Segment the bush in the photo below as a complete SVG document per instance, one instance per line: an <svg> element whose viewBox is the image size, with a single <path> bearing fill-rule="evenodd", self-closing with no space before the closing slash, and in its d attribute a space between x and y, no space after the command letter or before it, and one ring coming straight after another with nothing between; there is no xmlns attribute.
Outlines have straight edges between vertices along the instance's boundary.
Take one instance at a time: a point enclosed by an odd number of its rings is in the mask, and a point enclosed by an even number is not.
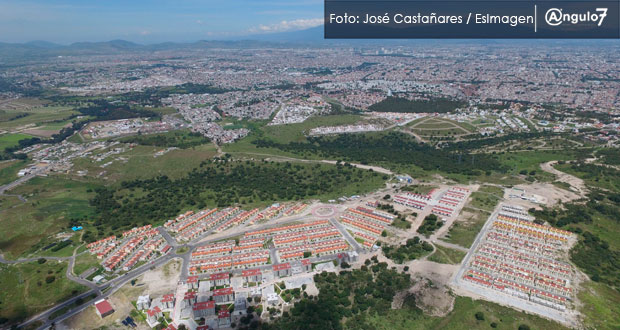
<svg viewBox="0 0 620 330"><path fill-rule="evenodd" d="M484 314L481 312L476 312L475 314L475 318L480 321L482 321L486 318L484 318Z"/></svg>
<svg viewBox="0 0 620 330"><path fill-rule="evenodd" d="M520 326L519 324L518 330L530 330L530 327L528 325L522 324Z"/></svg>
<svg viewBox="0 0 620 330"><path fill-rule="evenodd" d="M55 276L51 275L49 276L47 276L45 280L47 284L50 284L55 281Z"/></svg>

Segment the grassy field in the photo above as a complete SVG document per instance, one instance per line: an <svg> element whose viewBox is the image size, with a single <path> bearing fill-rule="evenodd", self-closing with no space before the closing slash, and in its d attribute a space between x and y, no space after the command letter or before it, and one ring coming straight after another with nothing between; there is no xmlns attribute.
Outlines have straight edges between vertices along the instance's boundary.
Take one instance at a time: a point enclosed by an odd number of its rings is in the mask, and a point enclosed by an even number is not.
<svg viewBox="0 0 620 330"><path fill-rule="evenodd" d="M13 134L4 134L0 135L0 151L4 151L3 150L8 147L12 147L18 145L18 141L24 139L32 137L32 136L24 134L19 133L15 133Z"/></svg>
<svg viewBox="0 0 620 330"><path fill-rule="evenodd" d="M264 126L262 129L264 136L273 140L278 143L301 142L305 141L305 135L310 129L322 126L335 126L352 124L365 121L363 116L355 115L333 115L331 116L324 116L312 117L301 123L293 124L270 126Z"/></svg>
<svg viewBox="0 0 620 330"><path fill-rule="evenodd" d="M86 252L76 257L74 266L73 270L75 275L79 276L80 275L87 270L93 267L98 267L100 264L100 260L98 260L96 256Z"/></svg>
<svg viewBox="0 0 620 330"><path fill-rule="evenodd" d="M6 161L0 162L0 185L6 184L16 180L18 178L17 174L21 168L25 167L27 163L26 161L16 160L12 160L10 161Z"/></svg>
<svg viewBox="0 0 620 330"><path fill-rule="evenodd" d="M367 317L369 325L374 329L396 330L401 329L413 330L422 329L452 330L471 329L492 329L491 323L495 323L495 329L515 330L521 325L527 325L531 329L543 329L547 330L568 329L559 324L533 315L520 312L494 303L463 297L456 297L454 309L444 317L433 317L422 313L419 309L405 305L402 309L391 310L385 315L376 315ZM485 320L477 320L475 316L477 312L482 312Z"/></svg>
<svg viewBox="0 0 620 330"><path fill-rule="evenodd" d="M0 121L0 129L4 129L9 130L29 125L33 127L37 125L45 125L49 124L52 125L57 123L49 123L57 120L67 118L73 114L77 114L79 113L70 107L63 107L61 106L55 107L49 106L51 107L38 107L26 110L21 110L17 111L7 110L4 114L5 117L12 113L27 114L26 116L12 119L8 117Z"/></svg>
<svg viewBox="0 0 620 330"><path fill-rule="evenodd" d="M67 230L67 221L71 218L79 218L92 214L92 210L87 199L94 194L87 191L97 186L93 183L76 181L60 177L49 177L45 178L35 178L9 192L13 194L21 194L29 201L16 203L13 207L0 209L0 220L4 233L0 238L0 248L7 258L16 257L28 252L34 252L51 243L58 240L52 236L60 231Z"/></svg>
<svg viewBox="0 0 620 330"><path fill-rule="evenodd" d="M227 144L222 147L223 151L231 153L246 153L249 155L256 153L299 158L299 155L292 154L275 148L264 148L258 149L251 142L260 137L269 139L279 143L300 142L306 142L305 134L309 130L321 126L334 126L352 124L364 121L364 117L357 115L334 115L326 116L312 117L301 123L293 124L270 126L263 126L255 130L247 137L231 144ZM315 157L305 157L311 159L318 159Z"/></svg>
<svg viewBox="0 0 620 330"><path fill-rule="evenodd" d="M471 201L470 205L473 207L488 211L492 211L503 196L503 189L499 187L488 185L483 185L476 192L471 193Z"/></svg>
<svg viewBox="0 0 620 330"><path fill-rule="evenodd" d="M455 221L446 235L442 240L459 245L464 247L469 248L484 225L490 214L477 210L465 207L462 212L459 219Z"/></svg>
<svg viewBox="0 0 620 330"><path fill-rule="evenodd" d="M534 172L536 173L532 176L539 181L552 181L556 176L541 170L540 164L548 161L557 160L571 160L576 159L578 154L585 155L589 152L585 150L580 151L566 150L551 151L547 150L539 150L535 151L530 151L510 152L496 155L499 160L510 169L510 173L517 176L521 171Z"/></svg>
<svg viewBox="0 0 620 330"><path fill-rule="evenodd" d="M434 249L436 249L434 253L428 257L428 260L431 261L444 264L460 264L466 253L458 250L445 247L436 244Z"/></svg>
<svg viewBox="0 0 620 330"><path fill-rule="evenodd" d="M86 288L65 278L67 264L53 261L48 261L42 265L37 262L9 265L0 264L0 306L0 318L8 319L7 322L23 320L28 316L42 311L61 301L65 300L85 290Z"/></svg>
<svg viewBox="0 0 620 330"><path fill-rule="evenodd" d="M125 180L142 179L164 174L172 178L180 177L200 165L203 160L210 159L217 154L216 147L212 144L205 144L193 148L172 150L158 157L154 157L156 152L167 149L163 147L141 146L136 146L123 153L109 157L100 162L96 162L90 159L79 159L75 161L74 171L87 170L89 176L98 177L100 173L105 172L105 176L107 180L112 182ZM105 168L99 166L110 161L114 162ZM126 162L114 159L120 157L128 158Z"/></svg>
<svg viewBox="0 0 620 330"><path fill-rule="evenodd" d="M559 164L555 165L556 169L575 176L584 180L587 185L601 188L613 191L620 192L620 170L613 168L604 167L599 165L589 164L585 167L578 167L574 168L571 164L566 163L564 164Z"/></svg>
<svg viewBox="0 0 620 330"><path fill-rule="evenodd" d="M584 317L583 324L589 329L620 329L620 292L617 291L602 283L588 282L583 285L583 290L577 294L582 305L580 310Z"/></svg>

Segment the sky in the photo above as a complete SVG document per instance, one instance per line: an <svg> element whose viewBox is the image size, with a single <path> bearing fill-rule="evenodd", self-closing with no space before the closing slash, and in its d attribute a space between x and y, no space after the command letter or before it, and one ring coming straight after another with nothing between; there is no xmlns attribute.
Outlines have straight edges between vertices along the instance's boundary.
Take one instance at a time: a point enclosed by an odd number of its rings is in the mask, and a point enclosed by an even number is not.
<svg viewBox="0 0 620 330"><path fill-rule="evenodd" d="M251 35L299 30L321 25L323 14L323 0L127 0L0 0L0 42L14 42L18 43L39 40L65 44L82 41L106 41L120 39L141 43L174 42L189 42L199 40L228 39Z"/></svg>

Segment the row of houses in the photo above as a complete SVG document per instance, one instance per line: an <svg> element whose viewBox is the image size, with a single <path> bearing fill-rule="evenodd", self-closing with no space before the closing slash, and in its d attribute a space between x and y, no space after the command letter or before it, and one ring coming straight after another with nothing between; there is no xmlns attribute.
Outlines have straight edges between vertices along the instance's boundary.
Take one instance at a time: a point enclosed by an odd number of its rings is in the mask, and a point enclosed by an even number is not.
<svg viewBox="0 0 620 330"><path fill-rule="evenodd" d="M443 193L431 210L432 213L439 215L448 217L453 215L458 206L466 200L470 193L469 189L462 187L451 187L450 189Z"/></svg>
<svg viewBox="0 0 620 330"><path fill-rule="evenodd" d="M484 234L463 276L464 280L523 299L563 311L574 294L571 284L574 272L571 265L555 259L563 248L562 244L567 242L570 237L570 233L509 216L498 214L491 227ZM502 208L506 213L517 214L524 210L514 207Z"/></svg>
<svg viewBox="0 0 620 330"><path fill-rule="evenodd" d="M566 309L569 298L560 295L554 294L548 291L537 289L508 279L488 277L488 274L473 271L469 271L463 275L463 279L481 286L509 294L518 298L531 301L552 308L563 311Z"/></svg>
<svg viewBox="0 0 620 330"><path fill-rule="evenodd" d="M386 227L392 223L395 217L394 215L372 208L371 204L367 204L368 207L359 206L355 208L347 208L340 218L340 222L351 231L356 239L361 242L364 247L371 248Z"/></svg>
<svg viewBox="0 0 620 330"><path fill-rule="evenodd" d="M208 272L207 273L226 271L237 269L242 269L254 267L261 265L268 264L270 255L268 250L264 249L262 250L235 254L193 259L190 262L189 272L193 274Z"/></svg>
<svg viewBox="0 0 620 330"><path fill-rule="evenodd" d="M322 228L330 226L329 221L327 220L316 220L311 222L299 224L284 226L254 231L246 232L244 235L244 239L253 238L265 238L270 237L281 234L304 231L315 229Z"/></svg>

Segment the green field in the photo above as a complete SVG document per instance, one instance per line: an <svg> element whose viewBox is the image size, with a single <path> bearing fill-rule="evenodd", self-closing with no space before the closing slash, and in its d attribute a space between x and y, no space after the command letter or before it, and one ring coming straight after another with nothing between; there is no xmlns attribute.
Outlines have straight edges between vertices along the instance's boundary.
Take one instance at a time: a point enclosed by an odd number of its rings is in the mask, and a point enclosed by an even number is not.
<svg viewBox="0 0 620 330"><path fill-rule="evenodd" d="M435 244L435 252L427 258L431 261L444 264L460 264L462 260L466 254L465 252L454 249L441 246L442 245Z"/></svg>
<svg viewBox="0 0 620 330"><path fill-rule="evenodd" d="M491 323L495 323L497 329L516 330L521 325L527 325L531 329L542 329L547 330L568 329L559 324L534 315L528 314L490 302L457 296L453 310L444 317L433 317L425 314L410 303L397 310L391 310L385 315L377 315L367 317L367 323L372 329L397 330L423 330L431 329L435 330L492 329ZM475 316L477 312L482 312L485 320L477 320Z"/></svg>
<svg viewBox="0 0 620 330"><path fill-rule="evenodd" d="M52 122L61 119L67 118L75 114L80 114L71 107L57 106L51 106L49 107L39 107L26 110L15 111L7 110L4 115L4 120L0 120L0 129L5 129L9 130L29 125L33 128L37 125L53 125L57 124ZM7 116L12 113L28 114L24 117L12 119Z"/></svg>
<svg viewBox="0 0 620 330"><path fill-rule="evenodd" d="M0 209L0 223L3 228L4 235L0 236L0 248L7 258L14 258L28 252L34 252L58 240L52 236L57 232L67 230L68 220L72 218L79 218L92 215L92 209L89 205L88 198L94 194L87 191L97 186L93 183L76 181L58 177L51 177L41 178L37 177L9 192L13 194L21 194L29 201L16 203L13 207Z"/></svg>
<svg viewBox="0 0 620 330"><path fill-rule="evenodd" d="M583 322L587 329L620 329L620 292L611 288L605 284L593 282L587 282L582 286L582 290L578 293L578 297L582 304L580 311L584 316Z"/></svg>
<svg viewBox="0 0 620 330"><path fill-rule="evenodd" d="M10 161L4 161L0 162L0 186L14 181L18 178L17 174L19 170L26 166L27 162L25 161L12 160Z"/></svg>
<svg viewBox="0 0 620 330"><path fill-rule="evenodd" d="M534 151L529 151L509 152L498 154L497 157L500 162L510 168L510 174L517 175L523 171L525 171L532 177L539 181L550 182L555 179L555 176L540 169L540 164L548 161L557 160L571 160L575 159L579 156L585 156L592 151L584 150L577 151L571 150L560 150L556 151L542 150L538 150ZM530 174L533 170L534 174Z"/></svg>
<svg viewBox="0 0 620 330"><path fill-rule="evenodd" d="M81 254L76 257L74 266L73 270L75 275L79 276L80 275L87 270L93 267L98 267L100 264L100 260L94 255L88 252L86 252Z"/></svg>
<svg viewBox="0 0 620 330"><path fill-rule="evenodd" d="M465 206L458 220L454 222L452 226L446 235L442 240L468 248L469 248L484 225L490 214L477 210L466 207Z"/></svg>
<svg viewBox="0 0 620 330"><path fill-rule="evenodd" d="M100 173L105 172L106 181L111 182L126 180L143 179L161 175L165 175L174 178L184 175L193 169L199 166L202 161L210 159L217 154L216 147L212 144L205 144L193 148L172 150L160 156L154 157L156 152L167 149L164 147L142 146L136 146L123 153L109 157L100 162L84 158L76 160L74 168L75 171L84 170L88 171L87 177L99 177ZM100 166L113 160L112 164L104 168ZM128 158L126 162L114 159L120 157Z"/></svg>
<svg viewBox="0 0 620 330"><path fill-rule="evenodd" d="M5 324L23 320L30 315L40 312L85 290L86 288L65 278L67 264L53 261L48 261L42 264L35 262L12 265L0 264L0 306L0 317Z"/></svg>
<svg viewBox="0 0 620 330"><path fill-rule="evenodd" d="M8 134L4 134L0 135L0 151L4 151L5 148L9 147L13 147L18 145L18 141L23 139L30 138L33 136L19 133L10 133Z"/></svg>
<svg viewBox="0 0 620 330"><path fill-rule="evenodd" d="M487 211L492 211L498 203L503 197L503 189L499 187L495 186L487 185L482 185L476 192L471 193L471 201L470 206Z"/></svg>

